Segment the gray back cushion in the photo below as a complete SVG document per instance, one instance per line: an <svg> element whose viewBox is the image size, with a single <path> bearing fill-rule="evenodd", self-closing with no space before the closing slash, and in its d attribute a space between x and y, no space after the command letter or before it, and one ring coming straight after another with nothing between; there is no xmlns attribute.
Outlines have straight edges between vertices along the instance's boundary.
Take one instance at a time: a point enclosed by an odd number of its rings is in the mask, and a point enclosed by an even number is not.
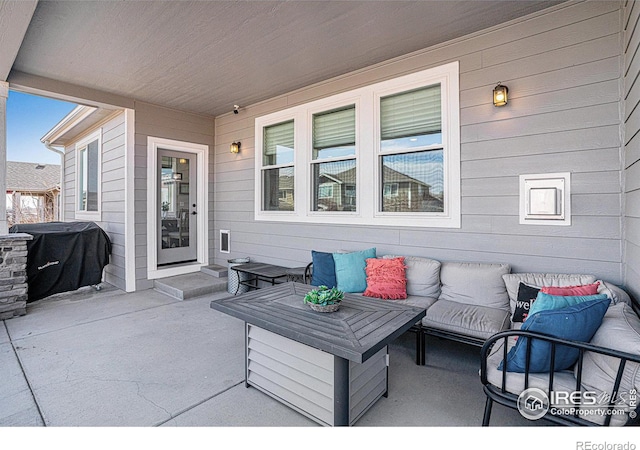
<svg viewBox="0 0 640 450"><path fill-rule="evenodd" d="M549 286L557 287L590 284L594 283L597 279L592 275L577 274L537 273L512 273L503 275L503 279L508 293L512 316L515 311L518 293L519 283L522 282L528 285L538 288Z"/></svg>
<svg viewBox="0 0 640 450"><path fill-rule="evenodd" d="M509 299L502 276L509 273L511 269L509 264L470 263L462 262L443 262L440 273L441 287L440 299L461 303L476 305L500 309L509 309Z"/></svg>
<svg viewBox="0 0 640 450"><path fill-rule="evenodd" d="M419 296L437 299L440 294L440 273L441 263L435 260L416 256L386 255L382 257L388 259L400 257L404 257L406 272L407 284L406 288L408 296Z"/></svg>
<svg viewBox="0 0 640 450"><path fill-rule="evenodd" d="M594 345L625 352L640 355L640 320L631 307L624 303L620 303L609 307L598 330L597 330L590 343ZM597 391L605 391L611 393L620 363L619 359L591 352L584 352L582 379L584 385ZM629 400L629 394L632 389L640 390L640 364L633 362L628 362L625 366L622 376L619 392L621 400ZM618 421L624 422L627 417L613 414L611 423ZM625 407L623 402L619 407Z"/></svg>

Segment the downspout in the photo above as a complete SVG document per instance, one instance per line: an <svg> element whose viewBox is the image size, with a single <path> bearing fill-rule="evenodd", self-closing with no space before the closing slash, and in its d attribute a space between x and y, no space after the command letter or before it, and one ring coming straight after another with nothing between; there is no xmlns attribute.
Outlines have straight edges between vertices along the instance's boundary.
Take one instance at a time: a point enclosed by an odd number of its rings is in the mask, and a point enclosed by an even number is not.
<svg viewBox="0 0 640 450"><path fill-rule="evenodd" d="M49 141L45 141L44 144L47 149L56 153L60 155L61 160L60 181L60 192L59 197L58 216L59 214L58 221L64 221L64 182L65 160L65 152L51 145Z"/></svg>

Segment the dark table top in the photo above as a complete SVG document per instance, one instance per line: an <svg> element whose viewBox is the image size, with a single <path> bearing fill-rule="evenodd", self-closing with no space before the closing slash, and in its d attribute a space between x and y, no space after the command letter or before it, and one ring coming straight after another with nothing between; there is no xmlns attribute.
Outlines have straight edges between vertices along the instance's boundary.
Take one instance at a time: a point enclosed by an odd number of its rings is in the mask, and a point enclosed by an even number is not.
<svg viewBox="0 0 640 450"><path fill-rule="evenodd" d="M361 364L407 330L425 316L425 310L404 305L394 301L377 299L346 293L338 311L331 313L314 312L303 300L305 294L316 287L304 284L290 282L265 288L229 298L211 301L210 307L259 327L332 354Z"/></svg>
<svg viewBox="0 0 640 450"><path fill-rule="evenodd" d="M270 264L262 263L247 263L245 264L241 264L231 267L231 269L242 272L267 278L277 278L287 276L289 268L284 267Z"/></svg>

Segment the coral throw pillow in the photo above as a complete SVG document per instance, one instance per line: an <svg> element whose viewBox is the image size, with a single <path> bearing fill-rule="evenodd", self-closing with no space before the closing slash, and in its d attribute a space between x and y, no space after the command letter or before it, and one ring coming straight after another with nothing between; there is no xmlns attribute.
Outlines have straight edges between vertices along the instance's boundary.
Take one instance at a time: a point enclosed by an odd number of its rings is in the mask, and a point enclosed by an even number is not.
<svg viewBox="0 0 640 450"><path fill-rule="evenodd" d="M576 286L554 287L542 287L541 292L552 295L561 296L577 296L594 295L598 294L598 288L600 283L598 282L596 283Z"/></svg>
<svg viewBox="0 0 640 450"><path fill-rule="evenodd" d="M407 284L405 268L406 269L403 257L389 259L382 259L370 258L366 260L367 287L363 294L365 296L386 299L407 299L406 282Z"/></svg>

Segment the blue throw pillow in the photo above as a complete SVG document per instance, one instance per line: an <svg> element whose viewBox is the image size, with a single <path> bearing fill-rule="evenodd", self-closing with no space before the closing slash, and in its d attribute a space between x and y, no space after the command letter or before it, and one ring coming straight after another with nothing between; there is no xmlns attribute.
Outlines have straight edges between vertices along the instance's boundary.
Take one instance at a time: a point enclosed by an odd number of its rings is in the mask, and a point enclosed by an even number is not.
<svg viewBox="0 0 640 450"><path fill-rule="evenodd" d="M346 253L334 253L333 256L337 283L337 287L344 292L357 293L365 291L367 287L366 276L366 259L376 257L376 248L372 248L362 251Z"/></svg>
<svg viewBox="0 0 640 450"><path fill-rule="evenodd" d="M326 286L329 288L333 288L337 286L334 261L332 253L312 251L312 258L313 268L311 285L316 286Z"/></svg>
<svg viewBox="0 0 640 450"><path fill-rule="evenodd" d="M609 298L588 301L564 308L542 311L528 316L521 329L535 331L559 338L576 341L589 342L599 327L610 303ZM550 372L550 363L551 343L537 339L532 339L529 372ZM525 373L525 368L528 338L521 336L507 354L507 371ZM574 365L579 356L579 350L568 346L556 345L554 367L555 371L567 369ZM498 365L498 370L503 370L503 361Z"/></svg>
<svg viewBox="0 0 640 450"><path fill-rule="evenodd" d="M600 300L607 298L606 294L600 294L581 296L560 296L552 295L540 292L537 295L535 300L529 309L528 317L529 317L538 312L546 310L563 308L587 301Z"/></svg>

